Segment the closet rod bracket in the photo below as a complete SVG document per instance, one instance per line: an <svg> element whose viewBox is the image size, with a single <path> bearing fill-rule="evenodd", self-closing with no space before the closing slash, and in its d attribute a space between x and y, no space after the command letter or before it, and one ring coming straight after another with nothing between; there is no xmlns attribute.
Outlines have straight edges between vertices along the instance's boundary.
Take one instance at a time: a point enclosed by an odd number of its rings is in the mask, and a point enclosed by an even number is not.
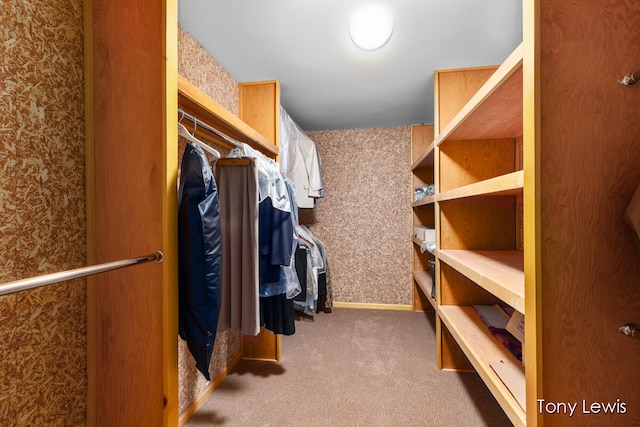
<svg viewBox="0 0 640 427"><path fill-rule="evenodd" d="M640 71L636 72L633 72L621 77L617 82L624 86L630 87L634 86L640 82Z"/></svg>
<svg viewBox="0 0 640 427"><path fill-rule="evenodd" d="M640 338L640 326L637 325L632 323L629 323L620 327L619 327L618 331L623 334L630 337L636 338Z"/></svg>
<svg viewBox="0 0 640 427"><path fill-rule="evenodd" d="M156 263L157 262L162 262L163 260L163 252L159 250L154 253Z"/></svg>

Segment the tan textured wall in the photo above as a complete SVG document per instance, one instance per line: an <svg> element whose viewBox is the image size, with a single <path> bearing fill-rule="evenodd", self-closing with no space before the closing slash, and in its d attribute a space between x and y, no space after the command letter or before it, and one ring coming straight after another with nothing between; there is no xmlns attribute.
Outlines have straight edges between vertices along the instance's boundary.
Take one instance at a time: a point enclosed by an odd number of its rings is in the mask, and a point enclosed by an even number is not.
<svg viewBox="0 0 640 427"><path fill-rule="evenodd" d="M179 62L178 72L217 102L237 116L238 112L238 84L206 51L193 37L179 28L178 40ZM178 338L179 379L179 413L181 413L203 393L207 387L207 382L195 367L195 363L188 349L185 341ZM212 379L224 370L234 356L238 354L240 350L241 335L225 331L217 334L209 371ZM181 161L185 146L185 141L181 139L179 146L179 157ZM216 147L223 155L228 150Z"/></svg>
<svg viewBox="0 0 640 427"><path fill-rule="evenodd" d="M83 266L86 254L85 235L83 40L82 2L78 0L58 1L52 0L26 1L8 0L0 4L0 229L0 282L8 281ZM86 398L86 310L84 281L79 280L0 297L0 425L23 426L72 426L85 424Z"/></svg>
<svg viewBox="0 0 640 427"><path fill-rule="evenodd" d="M329 255L334 301L341 302L383 304L411 304L411 226L410 127L395 127L391 128L325 131L307 132L315 142L322 160L322 169L325 188L325 198L319 200L316 210L301 210L300 222L312 224L310 228L315 235L326 244Z"/></svg>
<svg viewBox="0 0 640 427"><path fill-rule="evenodd" d="M238 84L229 74L204 48L198 41L179 27L178 36L178 72L219 104L238 117L239 106Z"/></svg>

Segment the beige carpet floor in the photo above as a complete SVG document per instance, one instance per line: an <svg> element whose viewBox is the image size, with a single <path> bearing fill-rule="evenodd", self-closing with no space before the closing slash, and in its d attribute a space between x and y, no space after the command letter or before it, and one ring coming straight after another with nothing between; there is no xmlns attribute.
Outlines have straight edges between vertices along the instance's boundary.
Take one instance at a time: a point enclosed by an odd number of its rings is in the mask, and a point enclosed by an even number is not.
<svg viewBox="0 0 640 427"><path fill-rule="evenodd" d="M296 335L283 336L282 360L278 363L270 362L241 361L188 423L187 426L435 426L441 427L480 426L500 427L512 425L477 374L438 371L436 364L435 333L433 314L399 311L367 310L336 308L331 314L321 313L312 319L304 318L296 322Z"/></svg>

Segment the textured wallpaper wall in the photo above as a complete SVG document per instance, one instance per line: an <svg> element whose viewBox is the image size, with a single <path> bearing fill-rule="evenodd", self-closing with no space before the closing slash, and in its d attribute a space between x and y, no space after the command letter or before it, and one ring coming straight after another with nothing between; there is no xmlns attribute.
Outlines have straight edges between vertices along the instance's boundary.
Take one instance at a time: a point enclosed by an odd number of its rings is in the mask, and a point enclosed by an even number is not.
<svg viewBox="0 0 640 427"><path fill-rule="evenodd" d="M2 2L0 9L1 34L0 55L0 283L83 266L86 258L85 232L83 30L82 2L78 0L67 1L43 0L35 1L10 0ZM85 424L86 400L86 290L83 279L0 297L0 425L20 425L72 426Z"/></svg>
<svg viewBox="0 0 640 427"><path fill-rule="evenodd" d="M309 136L314 140L320 153L326 198L320 199L315 210L301 210L300 223L309 223L314 234L326 244L329 255L334 297L334 301L341 302L383 304L411 304L411 224L410 127L395 127L391 128L325 131L308 132Z"/></svg>
<svg viewBox="0 0 640 427"><path fill-rule="evenodd" d="M206 51L192 36L179 28L178 37L178 72L203 91L221 105L237 116L238 112L238 84ZM195 363L188 349L185 341L178 338L179 381L179 413L181 413L203 393L208 385L204 378L195 367ZM224 370L231 360L240 350L241 335L225 331L217 334L209 371L212 379ZM186 142L180 138L179 149L179 161L180 163ZM221 147L216 147L223 155L227 151Z"/></svg>

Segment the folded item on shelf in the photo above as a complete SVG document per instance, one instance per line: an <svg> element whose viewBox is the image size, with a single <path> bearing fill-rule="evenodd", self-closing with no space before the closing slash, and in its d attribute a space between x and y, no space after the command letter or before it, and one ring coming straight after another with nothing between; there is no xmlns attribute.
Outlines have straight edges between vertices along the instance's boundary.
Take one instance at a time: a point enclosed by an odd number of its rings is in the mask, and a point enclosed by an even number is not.
<svg viewBox="0 0 640 427"><path fill-rule="evenodd" d="M432 253L435 253L436 247L436 243L434 242L423 241L420 247L421 254L422 253L428 252Z"/></svg>
<svg viewBox="0 0 640 427"><path fill-rule="evenodd" d="M414 226L414 237L422 241L435 242L436 238L435 231L435 227L423 226Z"/></svg>
<svg viewBox="0 0 640 427"><path fill-rule="evenodd" d="M492 306L484 305L473 305L474 309L478 312L483 321L489 326L496 328L502 329L506 329L508 323L510 319L509 315L499 306L496 304Z"/></svg>
<svg viewBox="0 0 640 427"><path fill-rule="evenodd" d="M433 196L435 193L435 188L434 184L430 184L425 186L419 187L414 189L414 202L416 202L425 198L429 196Z"/></svg>
<svg viewBox="0 0 640 427"><path fill-rule="evenodd" d="M519 361L522 361L522 344L512 335L506 329L496 328L489 326L489 330L504 347Z"/></svg>

